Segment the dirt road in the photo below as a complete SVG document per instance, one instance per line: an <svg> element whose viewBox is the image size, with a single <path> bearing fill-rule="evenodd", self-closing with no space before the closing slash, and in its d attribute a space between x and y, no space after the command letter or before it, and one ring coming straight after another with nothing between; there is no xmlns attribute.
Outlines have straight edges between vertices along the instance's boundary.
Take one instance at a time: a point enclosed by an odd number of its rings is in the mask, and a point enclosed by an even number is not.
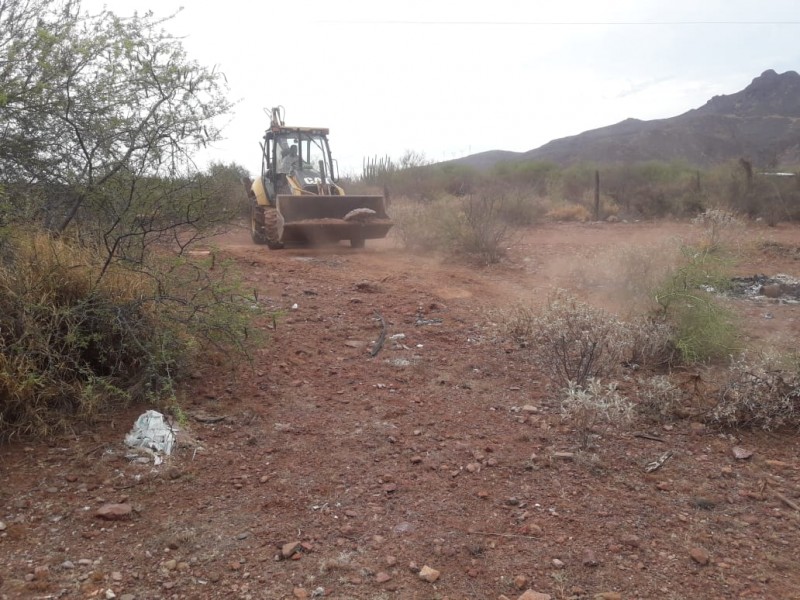
<svg viewBox="0 0 800 600"><path fill-rule="evenodd" d="M0 598L199 598L474 599L517 598L528 588L555 598L800 598L800 569L796 558L800 529L800 444L796 435L710 431L697 422L681 421L665 426L643 421L628 429L604 432L595 449L583 451L570 423L561 420L558 397L501 330L502 313L517 302L540 303L559 286L623 313L636 305L621 289L659 267L660 248L698 234L687 224L568 224L537 227L515 241L505 264L481 270L435 257L405 254L387 240L357 251L344 247L270 251L251 245L244 231L217 238L217 251L233 260L266 309L281 311L281 318L254 323L267 337L252 366L233 373L211 369L196 373L185 389L186 433L176 454L161 466L130 461L121 440L142 407L100 424L95 432L42 444L15 445L0 450ZM800 246L800 230L763 228L742 235L741 273L777 271L800 277L800 261L788 250ZM738 306L752 323L748 334L753 343L788 345L797 337L800 317L796 306L741 301ZM96 509L107 503L130 504L132 512L116 522L97 518ZM660 470L647 474L643 467L669 450L673 454ZM378 314L386 325L386 341L375 357L369 351L382 332ZM735 459L734 445L754 451L750 459ZM656 439L633 436L644 431Z"/></svg>

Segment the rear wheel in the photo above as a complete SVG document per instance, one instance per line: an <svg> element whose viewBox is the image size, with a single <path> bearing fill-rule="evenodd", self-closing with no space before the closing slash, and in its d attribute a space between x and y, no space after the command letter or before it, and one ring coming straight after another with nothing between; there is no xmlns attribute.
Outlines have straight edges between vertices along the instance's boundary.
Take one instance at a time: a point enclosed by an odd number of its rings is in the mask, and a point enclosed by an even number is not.
<svg viewBox="0 0 800 600"><path fill-rule="evenodd" d="M365 246L365 240L362 238L355 238L350 240L350 244L352 248L364 248Z"/></svg>

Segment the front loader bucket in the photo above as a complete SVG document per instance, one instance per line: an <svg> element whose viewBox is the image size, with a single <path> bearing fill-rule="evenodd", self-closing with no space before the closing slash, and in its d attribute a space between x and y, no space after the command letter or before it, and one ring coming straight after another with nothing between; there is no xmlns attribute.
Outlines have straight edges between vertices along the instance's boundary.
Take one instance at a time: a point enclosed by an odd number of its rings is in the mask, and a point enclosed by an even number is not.
<svg viewBox="0 0 800 600"><path fill-rule="evenodd" d="M342 240L351 240L355 245L367 239L385 238L393 224L386 212L383 196L313 195L306 196L278 195L277 200L277 209L284 220L282 242L313 243L336 242ZM370 209L366 211L358 211L358 209Z"/></svg>

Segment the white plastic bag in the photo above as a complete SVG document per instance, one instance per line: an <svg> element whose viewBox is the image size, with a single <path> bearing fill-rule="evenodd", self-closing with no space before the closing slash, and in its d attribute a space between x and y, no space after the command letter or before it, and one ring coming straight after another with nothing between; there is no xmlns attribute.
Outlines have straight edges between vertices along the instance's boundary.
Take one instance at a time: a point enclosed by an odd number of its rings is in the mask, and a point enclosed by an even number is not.
<svg viewBox="0 0 800 600"><path fill-rule="evenodd" d="M137 419L131 431L126 435L125 442L127 446L134 448L141 448L170 455L175 441L175 434L177 430L170 425L162 414L153 410L148 410Z"/></svg>

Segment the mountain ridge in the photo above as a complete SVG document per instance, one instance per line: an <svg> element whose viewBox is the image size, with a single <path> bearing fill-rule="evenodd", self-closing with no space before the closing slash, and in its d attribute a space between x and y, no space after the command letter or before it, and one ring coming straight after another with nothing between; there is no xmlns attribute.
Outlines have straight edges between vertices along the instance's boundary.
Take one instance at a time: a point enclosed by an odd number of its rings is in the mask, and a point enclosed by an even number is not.
<svg viewBox="0 0 800 600"><path fill-rule="evenodd" d="M484 169L505 161L536 161L551 162L564 166L581 162L608 163L638 162L651 160L670 161L680 160L699 167L707 167L734 159L744 158L759 168L779 168L783 166L795 166L800 163L800 75L794 70L779 74L770 68L757 77L744 89L732 94L714 96L703 105L672 117L652 120L626 119L617 123L554 140L526 152L495 150L461 158L451 162Z"/></svg>

